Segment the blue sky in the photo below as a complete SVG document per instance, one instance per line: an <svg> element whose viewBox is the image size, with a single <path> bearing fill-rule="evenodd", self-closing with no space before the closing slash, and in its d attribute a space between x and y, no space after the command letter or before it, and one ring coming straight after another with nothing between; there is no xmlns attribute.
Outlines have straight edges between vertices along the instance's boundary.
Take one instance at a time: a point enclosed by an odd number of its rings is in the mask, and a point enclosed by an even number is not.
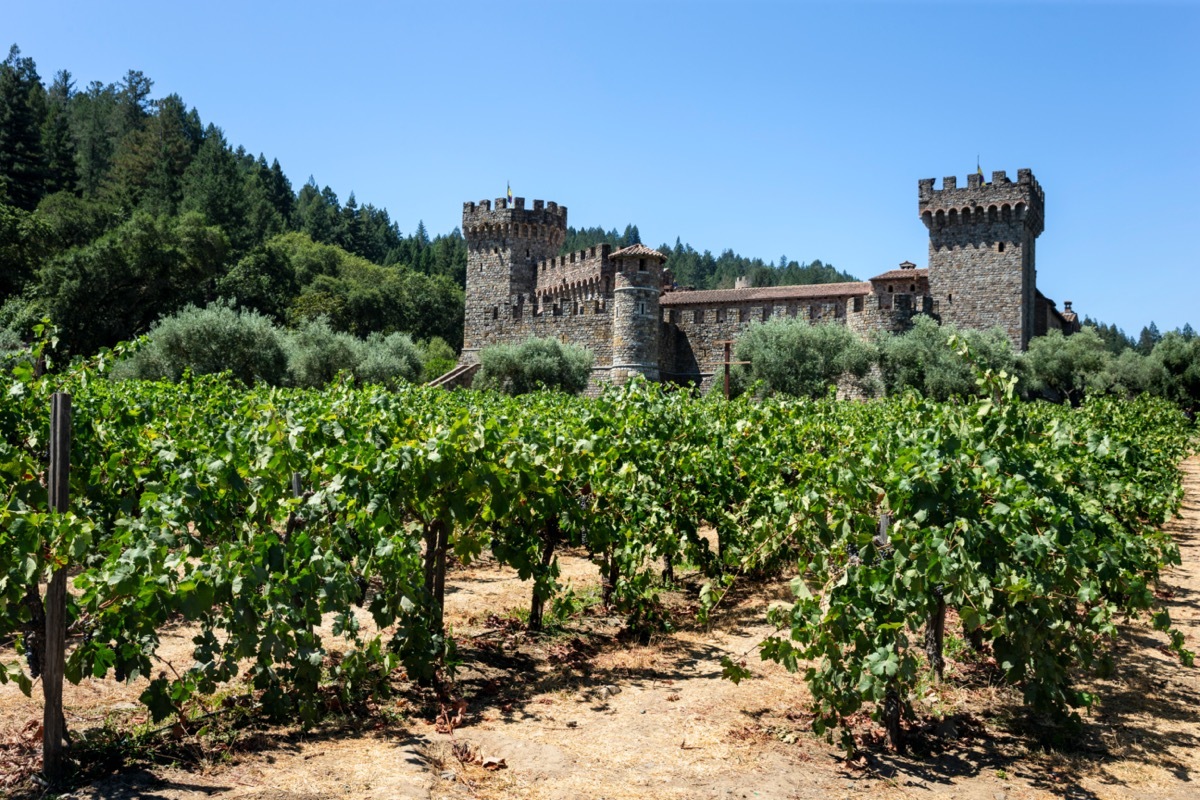
<svg viewBox="0 0 1200 800"><path fill-rule="evenodd" d="M297 189L310 175L339 194L386 208L406 234L422 219L433 234L459 225L462 201L500 197L510 179L515 195L564 203L574 226L635 224L652 246L680 238L696 247L765 258L821 259L865 279L907 260L927 264L927 235L917 215L917 179L974 172L977 154L985 172L1031 167L1046 193L1046 230L1038 242L1038 284L1047 295L1135 334L1152 319L1164 330L1200 321L1194 302L1200 285L1196 239L1200 217L1200 4L996 3L619 2L287 3L10 2L0 20L0 42L18 44L48 82L57 70L70 69L80 89L93 80L113 83L135 68L155 80L154 97L177 92L236 144L279 161Z"/></svg>

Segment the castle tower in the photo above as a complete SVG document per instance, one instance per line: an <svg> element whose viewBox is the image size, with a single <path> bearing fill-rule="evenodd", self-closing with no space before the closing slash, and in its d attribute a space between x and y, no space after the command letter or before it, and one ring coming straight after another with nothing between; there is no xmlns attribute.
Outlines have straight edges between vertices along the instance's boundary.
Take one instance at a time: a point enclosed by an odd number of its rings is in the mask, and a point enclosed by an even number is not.
<svg viewBox="0 0 1200 800"><path fill-rule="evenodd" d="M641 374L651 380L660 380L659 346L660 330L662 326L659 299L663 285L663 263L667 260L664 254L638 243L609 254L609 262L615 266L613 296L612 359L611 381L619 385L635 374Z"/></svg>
<svg viewBox="0 0 1200 800"><path fill-rule="evenodd" d="M567 207L534 199L532 209L525 208L525 199L517 197L511 201L501 198L494 202L464 203L462 231L468 248L464 334L464 344L461 360L464 364L477 363L479 349L504 337L496 335L512 317L512 309L532 304L537 278L537 263L556 255L565 238L567 223Z"/></svg>
<svg viewBox="0 0 1200 800"><path fill-rule="evenodd" d="M992 172L992 183L984 183L982 174L969 174L966 188L958 188L956 177L944 177L942 190L934 190L934 179L919 180L919 211L930 234L928 273L930 289L942 320L963 328L986 329L998 326L1006 330L1015 348L1023 351L1034 334L1036 281L1035 242L1044 229L1044 193L1029 169L1020 169L1015 184L1001 171Z"/></svg>

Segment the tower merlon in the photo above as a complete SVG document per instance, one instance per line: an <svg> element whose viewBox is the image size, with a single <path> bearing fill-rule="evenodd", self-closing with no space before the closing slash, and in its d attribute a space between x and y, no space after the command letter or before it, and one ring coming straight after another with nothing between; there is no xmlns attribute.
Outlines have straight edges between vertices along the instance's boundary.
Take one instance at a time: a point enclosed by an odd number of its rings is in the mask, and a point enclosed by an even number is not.
<svg viewBox="0 0 1200 800"><path fill-rule="evenodd" d="M1004 170L993 171L991 183L985 183L978 172L968 175L966 187L960 187L955 176L943 177L942 188L936 190L934 178L918 180L919 212L927 225L989 222L1008 219L1010 214L1016 219L1023 220L1036 235L1044 228L1044 193L1030 169L1019 169L1017 182L1011 181Z"/></svg>
<svg viewBox="0 0 1200 800"><path fill-rule="evenodd" d="M959 187L956 176L943 177L941 189L935 188L935 179L929 178L918 180L918 188L919 198L923 203L938 200L949 205L955 203L960 199L967 199L980 193L1001 197L998 193L1008 190L1018 193L1025 193L1041 202L1044 201L1044 194L1038 182L1030 169L1018 169L1018 177L1015 183L1008 178L1006 170L993 171L991 183L985 183L978 172L968 174L966 187Z"/></svg>
<svg viewBox="0 0 1200 800"><path fill-rule="evenodd" d="M463 232L500 225L538 225L561 230L565 233L567 222L567 208L554 202L534 201L532 209L526 207L525 198L513 198L511 203L505 198L499 198L494 201L482 200L477 203L467 202L463 203Z"/></svg>
<svg viewBox="0 0 1200 800"><path fill-rule="evenodd" d="M602 263L607 261L609 255L612 251L612 244L602 243L565 254L557 255L538 262L538 271L550 270L571 265L577 263L581 264L586 261L597 260Z"/></svg>

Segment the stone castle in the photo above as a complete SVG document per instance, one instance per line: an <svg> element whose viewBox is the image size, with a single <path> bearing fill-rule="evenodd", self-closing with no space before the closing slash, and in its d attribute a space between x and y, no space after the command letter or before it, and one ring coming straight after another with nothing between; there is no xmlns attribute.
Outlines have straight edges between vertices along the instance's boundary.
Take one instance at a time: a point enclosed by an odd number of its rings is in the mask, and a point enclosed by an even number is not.
<svg viewBox="0 0 1200 800"><path fill-rule="evenodd" d="M1044 193L1030 170L1021 169L1013 183L1003 171L994 172L990 183L973 173L961 189L955 177L943 178L942 189L935 189L933 178L918 181L919 213L930 234L928 268L920 268L908 261L867 281L826 284L693 291L674 287L663 253L639 244L619 250L602 244L560 256L567 227L567 208L537 199L529 209L523 197L464 204L462 229L468 248L464 342L459 369L478 363L478 352L489 345L521 342L530 337L550 337L588 347L595 354L591 390L606 382L621 383L637 372L652 380L698 384L705 390L723 369L726 343L751 325L777 316L843 324L866 337L876 331L903 332L916 314L926 314L962 328L1005 330L1016 349L1024 350L1031 338L1057 328L1069 334L1079 326L1069 301L1062 312L1036 289L1035 244L1044 227Z"/></svg>

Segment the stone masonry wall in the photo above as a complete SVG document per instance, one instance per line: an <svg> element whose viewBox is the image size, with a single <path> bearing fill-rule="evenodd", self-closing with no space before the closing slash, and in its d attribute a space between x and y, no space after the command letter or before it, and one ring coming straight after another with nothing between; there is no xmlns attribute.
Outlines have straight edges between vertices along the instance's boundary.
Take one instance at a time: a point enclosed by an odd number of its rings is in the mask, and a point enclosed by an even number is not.
<svg viewBox="0 0 1200 800"><path fill-rule="evenodd" d="M614 268L607 258L612 249L607 243L567 254L555 256L537 264L535 293L539 308L546 309L554 305L563 306L611 296Z"/></svg>
<svg viewBox="0 0 1200 800"><path fill-rule="evenodd" d="M478 363L478 350L493 344L516 344L530 337L551 337L590 348L595 356L590 394L609 381L621 382L635 371L655 379L697 384L705 391L723 374L724 340L735 340L751 325L776 317L840 323L867 339L878 331L898 333L908 329L915 314L926 313L969 330L1002 327L1018 349L1024 349L1032 336L1063 322L1036 290L1035 244L1044 226L1044 194L1029 169L1021 169L1016 182L995 171L989 184L975 173L961 190L952 176L937 190L932 179L919 180L919 210L930 235L929 270L910 273L911 262L867 282L829 287L836 295L821 296L814 288L801 296L712 297L713 292L696 292L695 303L684 290L661 295L664 275L658 253L626 257L603 244L565 255L557 254L566 232L566 208L538 200L527 210L523 198L464 204L463 232L468 244L464 346L460 364Z"/></svg>
<svg viewBox="0 0 1200 800"><path fill-rule="evenodd" d="M930 233L929 272L930 289L942 320L964 328L986 329L998 326L1004 329L1017 349L1024 350L1035 331L1036 289L1034 243L1043 228L1044 194L1029 170L1019 170L1017 183L1010 182L1003 171L994 172L992 183L984 184L979 174L968 176L968 187L959 189L955 177L944 178L942 190L933 190L933 179L919 181L919 211Z"/></svg>
<svg viewBox="0 0 1200 800"><path fill-rule="evenodd" d="M518 344L531 337L549 338L586 347L594 353L592 385L588 387L590 393L595 393L597 384L608 380L612 358L612 310L595 311L596 305L587 308L586 313L557 315L550 313L534 315L527 304L520 318L513 318L510 307L508 319L483 320L477 331L476 340L481 348L496 344Z"/></svg>
<svg viewBox="0 0 1200 800"><path fill-rule="evenodd" d="M699 385L702 392L723 378L724 340L735 341L750 325L776 318L796 318L815 324L829 321L845 324L860 335L868 336L876 330L900 331L905 329L914 312L908 309L881 310L877 294L857 297L824 298L749 304L680 304L676 295L674 304L664 310L660 345L663 367L662 379ZM736 344L731 347L731 359L736 361ZM861 310L856 310L856 300L862 300Z"/></svg>
<svg viewBox="0 0 1200 800"><path fill-rule="evenodd" d="M484 332L504 308L515 303L522 304L533 295L536 264L556 254L565 236L567 208L535 199L532 210L525 208L524 198L515 198L511 205L504 197L494 202L464 203L462 230L468 246L463 363L474 363Z"/></svg>

